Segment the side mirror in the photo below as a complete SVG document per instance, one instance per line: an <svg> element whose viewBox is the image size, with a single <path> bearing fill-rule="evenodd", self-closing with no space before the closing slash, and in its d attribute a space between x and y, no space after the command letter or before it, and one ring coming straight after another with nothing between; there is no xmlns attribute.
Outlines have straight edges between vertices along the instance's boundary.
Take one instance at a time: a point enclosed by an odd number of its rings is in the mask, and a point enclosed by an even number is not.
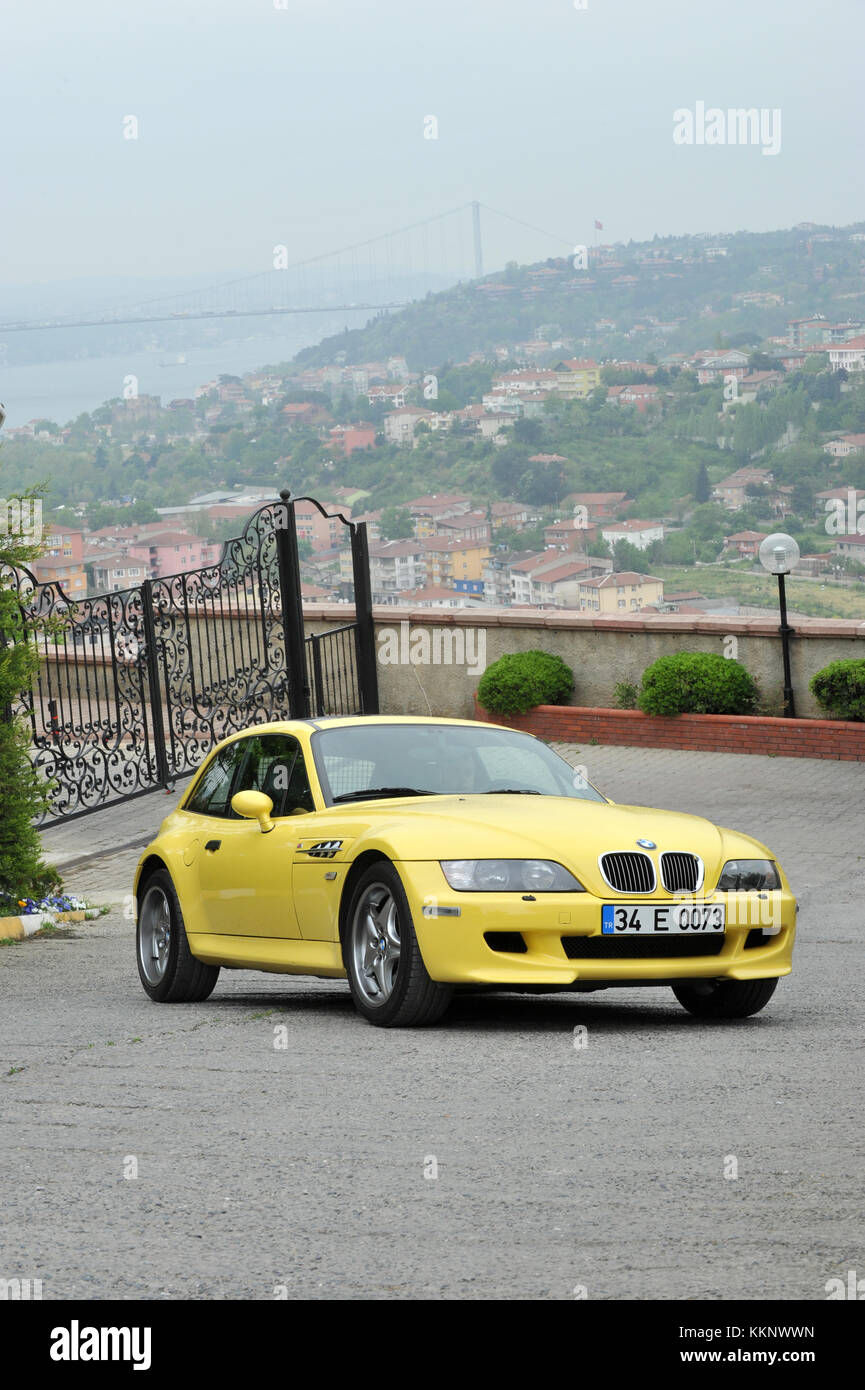
<svg viewBox="0 0 865 1390"><path fill-rule="evenodd" d="M249 790L239 792L232 797L231 802L232 809L241 817L249 819L256 819L259 823L262 833L268 833L275 828L275 824L270 815L273 808L272 798L261 792Z"/></svg>

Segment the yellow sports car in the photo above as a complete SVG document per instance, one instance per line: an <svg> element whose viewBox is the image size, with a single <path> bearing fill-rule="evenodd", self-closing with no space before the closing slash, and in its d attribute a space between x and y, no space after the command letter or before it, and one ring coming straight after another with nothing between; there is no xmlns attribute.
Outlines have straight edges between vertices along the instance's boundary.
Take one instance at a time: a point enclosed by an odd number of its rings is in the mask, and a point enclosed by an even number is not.
<svg viewBox="0 0 865 1390"><path fill-rule="evenodd" d="M612 803L542 741L509 728L471 721L383 716L318 718L254 726L217 746L140 860L136 875L138 969L146 993L159 1003L206 999L223 967L347 979L357 1010L379 1027L430 1024L442 1015L456 987L585 991L616 986L669 985L684 1008L706 1019L743 1018L762 1009L791 965L797 906L784 873L764 844L695 816Z"/></svg>

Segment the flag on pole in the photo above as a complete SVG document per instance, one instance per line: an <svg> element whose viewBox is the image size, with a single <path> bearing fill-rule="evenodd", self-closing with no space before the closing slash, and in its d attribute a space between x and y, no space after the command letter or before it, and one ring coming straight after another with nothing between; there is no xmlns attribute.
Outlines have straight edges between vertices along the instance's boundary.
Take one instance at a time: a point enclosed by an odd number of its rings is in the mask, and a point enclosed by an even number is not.
<svg viewBox="0 0 865 1390"><path fill-rule="evenodd" d="M603 223L595 219L594 226L596 230L603 230Z"/></svg>

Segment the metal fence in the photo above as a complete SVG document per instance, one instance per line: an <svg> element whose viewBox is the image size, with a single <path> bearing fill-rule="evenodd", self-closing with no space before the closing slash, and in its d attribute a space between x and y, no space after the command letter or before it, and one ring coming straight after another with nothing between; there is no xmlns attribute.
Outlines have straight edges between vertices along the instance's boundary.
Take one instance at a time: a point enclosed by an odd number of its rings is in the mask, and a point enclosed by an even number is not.
<svg viewBox="0 0 865 1390"><path fill-rule="evenodd" d="M43 824L53 824L148 792L193 771L221 739L249 725L314 714L376 714L378 701L365 526L342 518L351 535L355 580L355 620L323 633L306 637L302 612L294 501L287 491L252 516L241 537L226 542L219 564L173 576L151 578L136 588L76 601L69 600L58 583L39 584L28 569L10 570L5 578L16 588L25 628L40 655L38 675L7 714L29 722L35 766L50 788L50 807Z"/></svg>

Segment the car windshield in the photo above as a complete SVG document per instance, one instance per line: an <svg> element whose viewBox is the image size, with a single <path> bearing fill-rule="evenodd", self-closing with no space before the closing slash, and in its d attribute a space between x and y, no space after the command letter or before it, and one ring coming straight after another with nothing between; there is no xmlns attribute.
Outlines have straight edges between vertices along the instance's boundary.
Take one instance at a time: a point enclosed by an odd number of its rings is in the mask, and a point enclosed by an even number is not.
<svg viewBox="0 0 865 1390"><path fill-rule="evenodd" d="M439 724L367 724L336 727L316 733L311 741L325 801L330 805L375 797L441 794L493 794L558 796L601 802L606 801L575 768L531 735L492 727Z"/></svg>

